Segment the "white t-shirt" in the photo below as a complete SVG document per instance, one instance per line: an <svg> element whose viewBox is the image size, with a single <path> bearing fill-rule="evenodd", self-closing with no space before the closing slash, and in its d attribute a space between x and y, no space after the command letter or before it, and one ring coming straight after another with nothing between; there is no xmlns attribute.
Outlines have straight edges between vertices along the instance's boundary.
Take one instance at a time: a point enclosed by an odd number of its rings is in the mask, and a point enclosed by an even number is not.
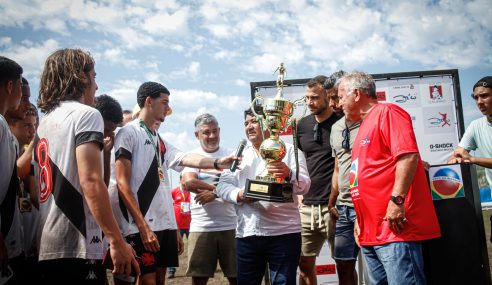
<svg viewBox="0 0 492 285"><path fill-rule="evenodd" d="M171 188L167 171L169 168L179 172L184 168L178 165L185 154L156 135L149 137L145 129L140 126L140 120L136 119L120 129L116 135L114 147L116 160L121 157L131 160L132 166L130 184L132 192L138 204L140 210L150 228L155 232L170 229L177 229L177 224L175 218ZM139 232L137 226L132 217L117 193L116 184L115 186L114 179L109 188L112 205L118 204L121 211L121 216L117 217L120 228L125 236ZM163 181L160 180L158 172L158 162L154 145L158 146L164 177ZM154 143L149 140L152 139Z"/></svg>
<svg viewBox="0 0 492 285"><path fill-rule="evenodd" d="M17 141L10 131L8 124L2 115L0 115L0 226L7 251L8 258L16 257L22 253L22 233L20 212L18 206L18 197L17 193L19 185L17 173L16 161L18 156L18 146Z"/></svg>
<svg viewBox="0 0 492 285"><path fill-rule="evenodd" d="M86 143L97 143L102 151L103 143L103 119L98 110L75 101L66 101L49 113L41 121L36 136L36 145L34 153L35 167L35 175L39 182L40 216L40 224L38 233L39 245L39 260L46 260L66 258L99 259L103 258L102 233L100 228L88 207L80 185L76 157L76 147Z"/></svg>
<svg viewBox="0 0 492 285"><path fill-rule="evenodd" d="M234 204L223 201L221 198L217 198L213 201L202 205L195 202L196 194L191 192L190 204L191 214L190 232L207 232L231 230L235 229L237 224L237 218ZM183 170L183 174L187 172L195 172L200 180L209 184L216 186L222 173L223 172L213 169L204 169L188 168L188 167ZM215 153L208 153L202 150L202 148L199 148L192 151L192 153L200 154L207 157L220 158L231 154L231 150L222 148L219 148Z"/></svg>
<svg viewBox="0 0 492 285"><path fill-rule="evenodd" d="M468 128L466 130L459 144L459 146L467 150L474 150L478 149L482 153L484 157L488 158L492 158L492 123L488 121L486 116L472 121ZM488 183L492 189L492 169L488 168L485 168L485 172Z"/></svg>

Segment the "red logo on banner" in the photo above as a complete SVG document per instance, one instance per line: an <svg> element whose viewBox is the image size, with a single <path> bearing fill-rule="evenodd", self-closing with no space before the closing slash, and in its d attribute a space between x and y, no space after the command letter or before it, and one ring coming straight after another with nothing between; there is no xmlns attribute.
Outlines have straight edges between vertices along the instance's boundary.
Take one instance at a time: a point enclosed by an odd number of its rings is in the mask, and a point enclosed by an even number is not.
<svg viewBox="0 0 492 285"><path fill-rule="evenodd" d="M429 86L429 91L430 99L436 100L441 99L442 99L442 86L437 84Z"/></svg>
<svg viewBox="0 0 492 285"><path fill-rule="evenodd" d="M380 101L386 101L386 96L385 91L378 91L376 92L377 100Z"/></svg>
<svg viewBox="0 0 492 285"><path fill-rule="evenodd" d="M325 265L316 265L316 275L323 275L336 274L336 265L334 264L327 264Z"/></svg>

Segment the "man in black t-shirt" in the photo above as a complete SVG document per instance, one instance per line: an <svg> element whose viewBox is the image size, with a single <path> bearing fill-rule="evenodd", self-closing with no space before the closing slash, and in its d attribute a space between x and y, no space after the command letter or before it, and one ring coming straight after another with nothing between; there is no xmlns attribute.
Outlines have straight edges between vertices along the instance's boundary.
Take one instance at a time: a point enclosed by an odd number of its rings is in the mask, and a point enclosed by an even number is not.
<svg viewBox="0 0 492 285"><path fill-rule="evenodd" d="M309 192L303 196L300 210L302 229L302 248L300 262L300 284L316 284L315 261L325 240L333 241L334 229L331 224L328 208L328 203L331 190L331 184L334 167L334 159L331 153L330 136L332 125L340 118L330 106L329 94L334 91L333 84L329 88L325 89L326 76L320 75L310 80L307 84L306 103L311 113L300 121L298 127L298 145L305 155L308 169L312 182Z"/></svg>

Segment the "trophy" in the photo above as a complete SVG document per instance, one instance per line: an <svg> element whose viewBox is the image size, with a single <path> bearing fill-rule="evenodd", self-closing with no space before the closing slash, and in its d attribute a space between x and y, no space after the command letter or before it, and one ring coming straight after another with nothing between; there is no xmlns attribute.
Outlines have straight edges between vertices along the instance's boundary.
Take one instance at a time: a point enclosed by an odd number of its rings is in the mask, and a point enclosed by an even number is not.
<svg viewBox="0 0 492 285"><path fill-rule="evenodd" d="M284 80L286 70L283 63L273 72L280 71L276 82L277 90L277 95L273 98L263 98L256 92L255 97L251 104L251 109L260 124L262 131L266 128L270 131L270 137L263 140L259 150L261 157L265 160L267 164L277 161L281 161L286 155L286 148L285 144L279 137L281 133L285 131L291 126L293 131L295 152L296 156L297 174L299 173L298 169L296 136L296 118L292 118L295 106L304 101L304 97L291 102L284 98L283 94ZM285 178L273 177L266 169L253 180L247 179L244 195L246 197L261 200L275 202L293 202L293 197L292 193L293 187L292 183L287 182ZM263 110L263 114L258 114L255 110L255 104L259 103L262 101L261 106ZM306 111L306 106L304 106L304 114Z"/></svg>

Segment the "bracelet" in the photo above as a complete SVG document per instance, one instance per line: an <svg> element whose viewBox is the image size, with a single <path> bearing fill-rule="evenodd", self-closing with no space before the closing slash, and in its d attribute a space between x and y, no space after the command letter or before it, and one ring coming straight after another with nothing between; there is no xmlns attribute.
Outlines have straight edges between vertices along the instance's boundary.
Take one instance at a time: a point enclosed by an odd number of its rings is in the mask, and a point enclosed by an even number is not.
<svg viewBox="0 0 492 285"><path fill-rule="evenodd" d="M217 170L221 170L221 169L218 164L218 158L215 159L213 164L215 169Z"/></svg>

